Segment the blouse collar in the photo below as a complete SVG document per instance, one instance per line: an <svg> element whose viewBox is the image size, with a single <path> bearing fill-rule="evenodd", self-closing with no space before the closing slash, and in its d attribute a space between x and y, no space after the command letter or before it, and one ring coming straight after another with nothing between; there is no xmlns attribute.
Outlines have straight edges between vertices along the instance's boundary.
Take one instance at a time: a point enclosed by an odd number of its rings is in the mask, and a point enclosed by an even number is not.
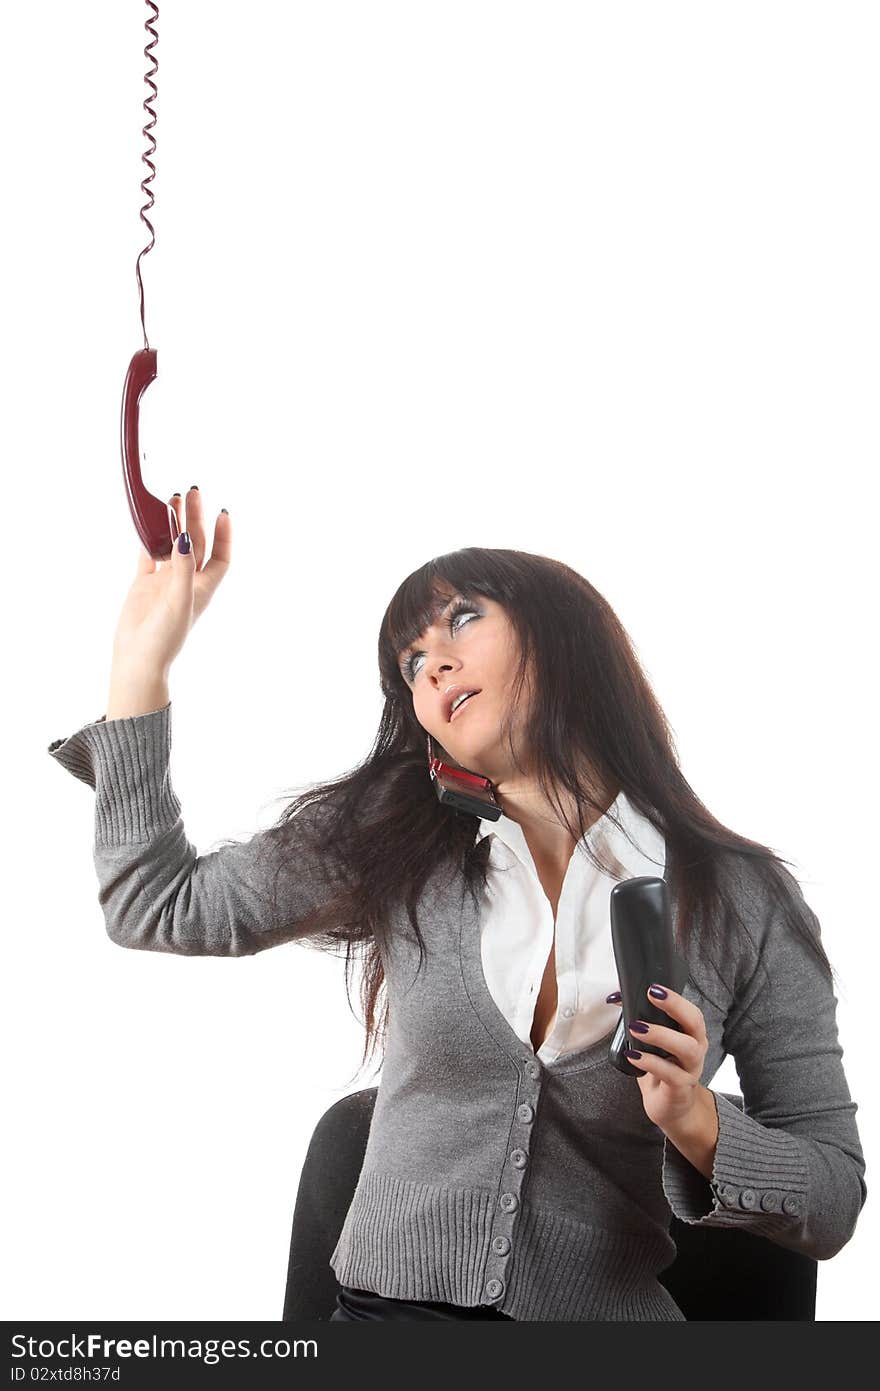
<svg viewBox="0 0 880 1391"><path fill-rule="evenodd" d="M624 877L664 874L666 861L665 839L662 833L647 817L642 814L621 790L611 805L584 834L579 844L588 844L594 855L616 872L621 869ZM502 812L498 820L480 817L476 839L494 836L528 866L535 868L523 830L519 823Z"/></svg>

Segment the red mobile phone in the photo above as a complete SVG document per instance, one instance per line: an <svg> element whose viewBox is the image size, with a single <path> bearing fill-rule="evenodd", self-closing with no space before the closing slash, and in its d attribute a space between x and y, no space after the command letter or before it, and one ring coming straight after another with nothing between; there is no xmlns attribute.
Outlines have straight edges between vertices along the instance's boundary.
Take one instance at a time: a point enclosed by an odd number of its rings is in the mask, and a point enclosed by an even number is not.
<svg viewBox="0 0 880 1391"><path fill-rule="evenodd" d="M434 754L432 737L428 735L429 772L439 800L443 803L485 819L498 820L503 812L495 796L494 787L490 779L462 768L446 763Z"/></svg>

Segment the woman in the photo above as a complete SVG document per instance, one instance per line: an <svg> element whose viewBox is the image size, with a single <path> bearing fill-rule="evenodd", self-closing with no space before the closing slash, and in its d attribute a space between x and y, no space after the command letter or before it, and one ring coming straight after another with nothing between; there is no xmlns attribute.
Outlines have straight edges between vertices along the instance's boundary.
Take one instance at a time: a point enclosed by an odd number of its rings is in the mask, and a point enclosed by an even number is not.
<svg viewBox="0 0 880 1391"><path fill-rule="evenodd" d="M157 566L144 551L118 626L107 715L49 747L54 757L96 790L95 859L107 931L121 946L192 954L244 955L292 940L346 953L346 973L361 958L366 1059L384 1042L383 1072L360 1178L331 1262L342 1291L333 1319L452 1318L682 1320L683 1314L656 1277L675 1258L668 1218L751 1230L822 1260L849 1241L866 1195L863 1157L836 1031L832 976L816 921L795 880L771 850L726 828L703 806L681 773L669 728L618 618L588 581L559 562L517 551L468 548L431 561L403 581L382 619L378 656L385 705L371 754L346 775L294 797L272 829L199 857L188 842L169 777L169 668L230 564L229 516L219 516L208 563L200 497L195 488L187 495L188 550ZM670 1016L670 1026L628 1021L639 1076L626 1077L607 1062L619 1011L608 926L608 894L616 881L646 872L665 875L689 980L681 994L656 981L648 998ZM478 816L442 805L428 772L429 736L450 761L492 780L502 816ZM726 1052L735 1056L744 1109L707 1086ZM638 1049L639 1038L670 1052L668 1059Z"/></svg>

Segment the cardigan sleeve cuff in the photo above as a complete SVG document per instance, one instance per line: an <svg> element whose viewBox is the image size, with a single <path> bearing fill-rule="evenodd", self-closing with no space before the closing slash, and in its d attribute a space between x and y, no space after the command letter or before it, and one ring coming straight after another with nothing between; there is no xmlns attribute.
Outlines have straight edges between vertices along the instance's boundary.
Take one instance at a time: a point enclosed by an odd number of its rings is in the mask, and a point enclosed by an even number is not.
<svg viewBox="0 0 880 1391"><path fill-rule="evenodd" d="M181 805L170 783L169 770L171 733L171 703L154 712L107 721L105 715L83 726L70 736L53 741L48 747L49 754L75 777L95 790L95 844L101 846L134 844L148 841L174 826L181 814Z"/></svg>
<svg viewBox="0 0 880 1391"><path fill-rule="evenodd" d="M771 1237L805 1223L808 1203L808 1165L796 1137L756 1121L722 1093L714 1092L719 1129L711 1180L704 1177L665 1136L663 1148L662 1185L674 1217L693 1225L737 1227Z"/></svg>

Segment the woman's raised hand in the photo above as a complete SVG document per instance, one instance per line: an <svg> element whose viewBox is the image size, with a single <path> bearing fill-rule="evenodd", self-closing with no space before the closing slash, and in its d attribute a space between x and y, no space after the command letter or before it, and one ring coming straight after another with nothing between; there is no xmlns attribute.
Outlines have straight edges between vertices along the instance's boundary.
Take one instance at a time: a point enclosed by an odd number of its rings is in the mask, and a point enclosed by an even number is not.
<svg viewBox="0 0 880 1391"><path fill-rule="evenodd" d="M138 673L147 676L166 676L195 622L207 606L229 567L231 556L231 523L227 513L221 512L215 522L211 556L205 564L206 541L202 497L197 487L193 486L186 495L185 512L179 495L169 500L176 513L179 529L190 536L190 552L181 554L177 541L169 555L156 562L141 545L136 575L119 617L113 645L114 671Z"/></svg>

